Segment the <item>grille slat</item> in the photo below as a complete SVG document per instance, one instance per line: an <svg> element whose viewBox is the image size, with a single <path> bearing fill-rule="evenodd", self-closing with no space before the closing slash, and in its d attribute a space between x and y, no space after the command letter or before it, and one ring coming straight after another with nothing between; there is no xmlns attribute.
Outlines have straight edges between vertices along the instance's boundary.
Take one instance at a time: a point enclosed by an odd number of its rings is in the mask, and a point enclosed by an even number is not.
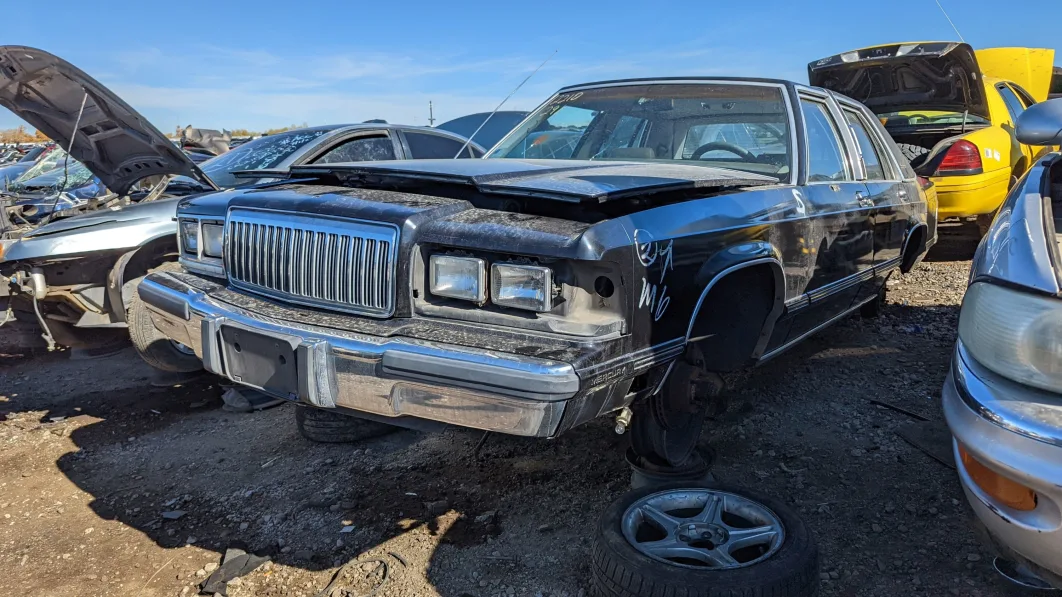
<svg viewBox="0 0 1062 597"><path fill-rule="evenodd" d="M398 230L393 226L368 222L314 218L292 214L243 210L232 210L227 225L225 258L228 275L233 285L295 302L380 317L390 316L393 311L397 239Z"/></svg>

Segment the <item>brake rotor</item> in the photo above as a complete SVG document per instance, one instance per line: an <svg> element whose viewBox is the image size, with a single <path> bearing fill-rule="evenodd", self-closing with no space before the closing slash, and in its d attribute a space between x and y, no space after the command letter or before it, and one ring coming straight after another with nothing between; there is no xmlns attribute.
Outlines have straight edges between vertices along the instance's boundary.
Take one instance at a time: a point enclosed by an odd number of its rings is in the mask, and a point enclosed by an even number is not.
<svg viewBox="0 0 1062 597"><path fill-rule="evenodd" d="M636 410L632 422L631 447L642 457L658 465L671 466L680 466L686 462L694 451L701 433L710 403L722 390L721 380L716 375L704 373L699 366L691 365L681 358L675 364L664 386L659 393L650 397Z"/></svg>

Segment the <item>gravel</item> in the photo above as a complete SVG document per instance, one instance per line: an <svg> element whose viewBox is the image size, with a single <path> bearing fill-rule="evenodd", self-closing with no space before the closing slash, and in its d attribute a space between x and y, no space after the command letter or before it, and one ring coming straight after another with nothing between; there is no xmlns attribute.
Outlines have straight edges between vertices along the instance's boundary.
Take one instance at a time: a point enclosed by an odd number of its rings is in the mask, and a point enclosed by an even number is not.
<svg viewBox="0 0 1062 597"><path fill-rule="evenodd" d="M598 513L629 489L630 473L622 458L626 438L615 435L611 420L598 420L552 441L495 436L473 457L481 432L454 430L432 435L405 431L354 446L310 444L297 434L290 406L245 415L224 412L217 382L208 377L174 388L151 388L149 371L128 351L91 361L69 360L64 353L0 355L0 595L189 595L228 547L240 546L273 559L229 587L231 597L313 596L342 568L340 583L349 594L366 594L381 582L382 566L365 560L384 559L390 578L378 595L576 597L588 594L589 552ZM869 402L876 399L939 423L940 390L950 358L969 262L956 259L925 263L909 274L889 281L889 303L878 320L848 318L766 365L729 379L728 408L707 425L701 443L715 453L713 473L718 479L785 500L804 518L816 536L822 555L822 596L968 595L999 597L1010 594L968 525L969 511L954 472L897 437L895 430L918 419Z"/></svg>

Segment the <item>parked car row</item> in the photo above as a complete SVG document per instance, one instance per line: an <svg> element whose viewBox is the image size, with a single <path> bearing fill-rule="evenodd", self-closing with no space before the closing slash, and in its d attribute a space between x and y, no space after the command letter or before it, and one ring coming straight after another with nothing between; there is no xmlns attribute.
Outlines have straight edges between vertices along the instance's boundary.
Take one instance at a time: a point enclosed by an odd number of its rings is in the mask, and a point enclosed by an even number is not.
<svg viewBox="0 0 1062 597"><path fill-rule="evenodd" d="M489 150L451 132L377 122L306 128L248 141L198 166L117 96L68 62L35 48L0 46L0 102L65 147L113 193L78 216L63 211L0 245L0 267L17 316L37 318L46 336L61 344L96 338L95 332L124 326L145 362L168 372L206 371L292 402L299 431L312 441L352 440L395 425L429 429L448 425L550 439L598 417L613 417L617 432L630 434L629 460L640 470L666 471L682 485L636 490L605 511L593 549L594 586L602 595L703 594L718 586L736 593L813 595L818 584L818 556L811 533L786 505L741 489L702 483L703 465L695 451L707 413L725 390L721 374L767 361L849 314L876 316L884 302L888 277L912 269L936 240L939 217L989 214L1001 170L1028 196L1031 176L1053 184L1052 104L1022 103L1022 117L1006 108L1004 88L1018 94L1019 84L986 79L966 44L906 44L861 50L818 61L808 68L814 86L780 80L724 77L617 80L564 87L516 124ZM980 252L963 321L956 364L975 352L995 374L1050 390L1060 350L1045 297L1019 308L1006 335L980 320L1016 284L1058 296L1060 269L1015 265L990 247L1022 222L1039 222L1049 247L1025 236L1030 259L1059 254L1049 213L1050 186L1040 185L1039 213L1011 193ZM1059 511L1054 492L1023 476L1031 499L1002 482L1009 462L957 429L947 394L959 458L997 472L994 478L976 469L968 493L1018 499L1009 523L1050 525ZM975 393L964 403L983 433L1011 433L1041 443L1057 415L1042 401L1017 414L1027 431L996 412L1015 405ZM963 142L974 146L980 166L956 173L941 167ZM13 101L14 88L29 89L56 108L44 114ZM1052 565L1027 548L1011 556L1033 574ZM472 135L492 119L486 115L461 124ZM64 133L85 102L78 137ZM989 525L1010 546L1016 536ZM1007 365L1000 352L1023 355Z"/></svg>

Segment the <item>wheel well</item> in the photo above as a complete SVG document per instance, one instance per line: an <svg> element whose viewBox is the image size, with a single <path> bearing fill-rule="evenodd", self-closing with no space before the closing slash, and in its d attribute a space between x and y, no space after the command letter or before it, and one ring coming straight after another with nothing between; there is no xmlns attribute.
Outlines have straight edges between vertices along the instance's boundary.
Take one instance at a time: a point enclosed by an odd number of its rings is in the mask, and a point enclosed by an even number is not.
<svg viewBox="0 0 1062 597"><path fill-rule="evenodd" d="M136 291L129 283L145 275L152 269L163 263L176 260L178 253L177 238L171 234L148 242L138 248L123 255L113 267L108 277L108 291L110 306L113 314L123 321L125 320L125 312L132 298L131 292Z"/></svg>
<svg viewBox="0 0 1062 597"><path fill-rule="evenodd" d="M901 257L900 269L902 273L908 273L916 264L923 247L928 238L926 225L920 224L913 228L909 234Z"/></svg>
<svg viewBox="0 0 1062 597"><path fill-rule="evenodd" d="M730 371L746 366L763 352L777 318L781 313L784 303L784 277L777 263L763 262L734 270L714 281L695 314L688 338L690 344L695 344L704 356L706 370L719 372Z"/></svg>

